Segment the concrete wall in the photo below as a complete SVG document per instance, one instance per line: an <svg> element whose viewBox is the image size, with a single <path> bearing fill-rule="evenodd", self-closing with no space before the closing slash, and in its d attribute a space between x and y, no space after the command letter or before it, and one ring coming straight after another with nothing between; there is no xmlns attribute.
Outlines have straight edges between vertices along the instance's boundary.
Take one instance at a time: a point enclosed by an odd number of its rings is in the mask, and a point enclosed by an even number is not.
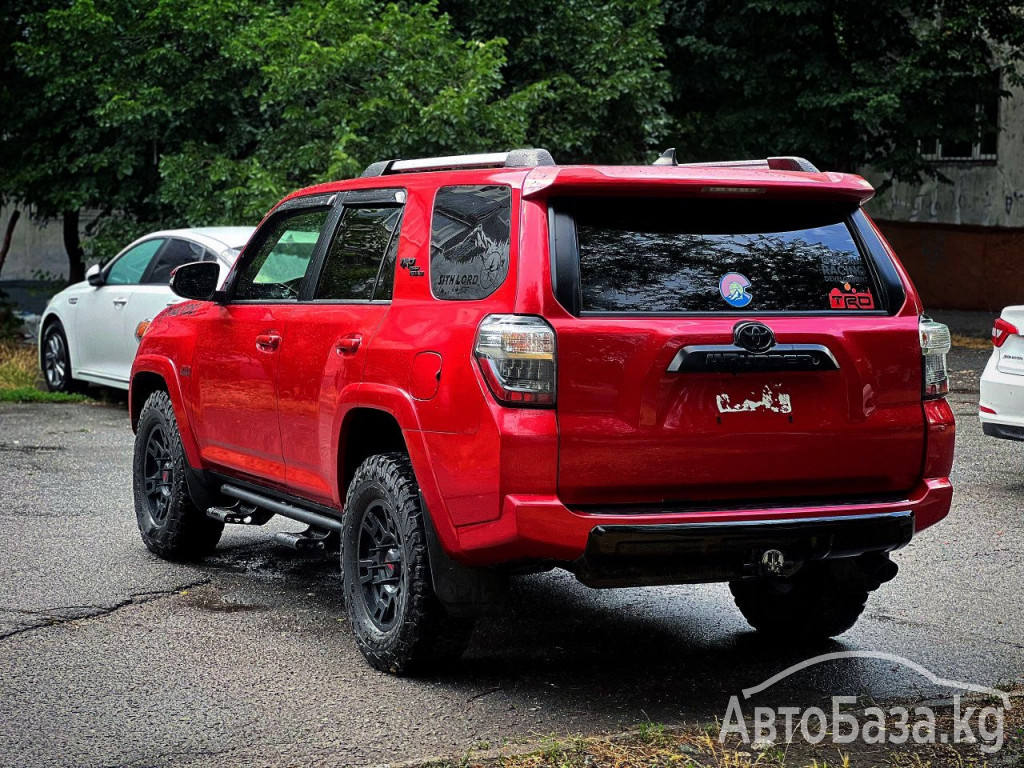
<svg viewBox="0 0 1024 768"><path fill-rule="evenodd" d="M1000 103L1000 125L996 161L936 162L935 168L950 179L952 184L931 179L918 183L897 183L874 198L867 206L910 273L926 305L931 308L997 311L1008 304L1024 304L1024 89L1017 88ZM886 180L883 175L869 170L864 174L877 188Z"/></svg>
<svg viewBox="0 0 1024 768"><path fill-rule="evenodd" d="M935 169L950 179L952 184L932 179L919 183L897 183L868 203L868 210L875 219L940 224L1024 228L1024 88L1011 90L1011 97L1003 99L1000 105L1000 127L996 162L971 161L935 162ZM887 179L881 174L869 170L864 174L877 188Z"/></svg>
<svg viewBox="0 0 1024 768"><path fill-rule="evenodd" d="M22 212L13 234L12 244L0 274L0 281L34 279L38 273L47 273L66 279L68 271L67 256L63 245L61 221L57 220L39 222L32 220L26 208L19 208ZM0 238L2 238L14 207L8 206L0 208Z"/></svg>

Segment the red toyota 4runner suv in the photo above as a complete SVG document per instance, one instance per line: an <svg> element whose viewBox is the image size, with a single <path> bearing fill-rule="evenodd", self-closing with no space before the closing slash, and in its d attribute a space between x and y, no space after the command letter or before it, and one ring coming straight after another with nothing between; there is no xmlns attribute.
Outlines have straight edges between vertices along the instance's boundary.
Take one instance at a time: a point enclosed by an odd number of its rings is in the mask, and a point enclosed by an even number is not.
<svg viewBox="0 0 1024 768"><path fill-rule="evenodd" d="M897 574L889 555L949 513L955 420L945 399L948 329L923 317L920 299L895 255L861 208L873 189L858 176L820 172L800 158L679 166L671 150L648 167L558 166L544 150L375 163L358 179L301 189L273 208L250 240L221 291L212 262L178 267L170 285L187 300L160 313L142 340L132 371L130 411L135 434L134 489L138 524L147 547L164 558L195 558L213 550L226 523L258 525L279 514L309 527L277 538L296 547L340 546L345 602L356 641L371 665L400 674L463 650L475 617L499 606L509 576L561 567L592 588L728 581L741 612L756 630L794 640L830 637L854 625L871 591Z"/></svg>

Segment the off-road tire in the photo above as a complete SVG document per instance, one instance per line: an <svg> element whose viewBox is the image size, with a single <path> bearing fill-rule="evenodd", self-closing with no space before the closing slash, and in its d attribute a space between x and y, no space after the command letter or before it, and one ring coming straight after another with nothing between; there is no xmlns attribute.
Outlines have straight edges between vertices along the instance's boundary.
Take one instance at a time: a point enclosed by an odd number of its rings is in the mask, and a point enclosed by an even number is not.
<svg viewBox="0 0 1024 768"><path fill-rule="evenodd" d="M186 477L186 462L176 419L170 399L165 391L156 391L148 398L141 411L136 435L133 465L133 484L137 522L143 540L149 550L162 558L173 560L196 560L211 553L220 539L224 525L206 516L205 512L194 504L189 494Z"/></svg>
<svg viewBox="0 0 1024 768"><path fill-rule="evenodd" d="M365 460L357 470L349 487L343 521L341 556L344 594L349 620L359 649L374 668L398 675L417 674L449 664L460 657L468 644L473 627L473 620L450 617L433 592L426 536L418 486L409 458L400 452L374 455ZM386 587L395 587L389 603L378 598ZM387 549L369 547L374 540L387 542ZM374 614L383 603L389 606L376 619ZM369 574L379 574L381 584L368 579ZM380 550L379 560L388 562L374 562L373 549Z"/></svg>
<svg viewBox="0 0 1024 768"><path fill-rule="evenodd" d="M78 393L84 391L86 387L85 383L72 378L72 372L69 346L66 334L60 321L52 321L47 326L44 332L40 349L40 364L44 381L48 391L66 393Z"/></svg>
<svg viewBox="0 0 1024 768"><path fill-rule="evenodd" d="M806 567L791 578L765 578L741 580L729 583L737 606L748 623L760 633L770 638L793 642L814 643L839 635L853 627L866 607L869 590L860 580L840 579L826 567L816 568Z"/></svg>

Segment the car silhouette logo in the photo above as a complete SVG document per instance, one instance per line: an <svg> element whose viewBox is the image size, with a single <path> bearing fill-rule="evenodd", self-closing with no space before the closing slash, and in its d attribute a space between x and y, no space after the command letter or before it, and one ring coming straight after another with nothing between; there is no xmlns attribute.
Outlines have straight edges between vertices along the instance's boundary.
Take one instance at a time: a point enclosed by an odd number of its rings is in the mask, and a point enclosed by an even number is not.
<svg viewBox="0 0 1024 768"><path fill-rule="evenodd" d="M734 344L752 353L763 353L775 346L776 342L774 333L768 326L756 321L744 321L734 326Z"/></svg>

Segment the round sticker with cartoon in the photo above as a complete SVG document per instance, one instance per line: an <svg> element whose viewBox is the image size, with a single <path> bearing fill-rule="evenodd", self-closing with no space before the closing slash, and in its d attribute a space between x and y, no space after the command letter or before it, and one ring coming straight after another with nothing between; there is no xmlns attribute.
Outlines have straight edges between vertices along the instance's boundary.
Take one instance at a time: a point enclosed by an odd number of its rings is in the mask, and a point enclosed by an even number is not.
<svg viewBox="0 0 1024 768"><path fill-rule="evenodd" d="M719 286L721 296L727 303L734 307L745 307L752 301L753 297L750 289L751 283L745 276L739 273L732 272L726 274L721 278Z"/></svg>

